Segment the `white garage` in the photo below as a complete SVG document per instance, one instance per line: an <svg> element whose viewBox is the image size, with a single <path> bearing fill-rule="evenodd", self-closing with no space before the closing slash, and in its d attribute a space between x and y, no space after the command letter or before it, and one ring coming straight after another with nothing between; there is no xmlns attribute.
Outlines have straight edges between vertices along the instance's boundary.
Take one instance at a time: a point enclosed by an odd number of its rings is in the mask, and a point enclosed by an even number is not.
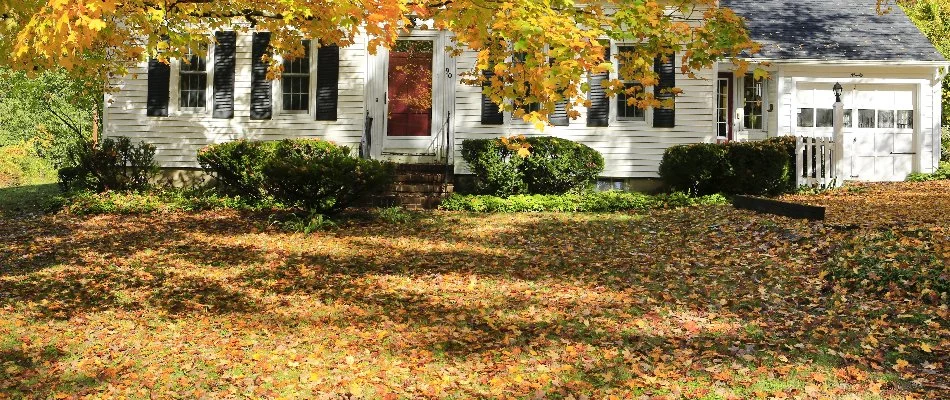
<svg viewBox="0 0 950 400"><path fill-rule="evenodd" d="M842 100L845 109L844 126L844 171L846 180L879 181L902 181L913 171L914 161L917 154L915 142L916 131L915 121L919 120L919 107L916 103L917 94L916 86L909 84L867 84L849 83L844 85ZM827 83L802 82L798 84L795 92L796 116L795 128L798 135L831 137L833 127L833 95Z"/></svg>

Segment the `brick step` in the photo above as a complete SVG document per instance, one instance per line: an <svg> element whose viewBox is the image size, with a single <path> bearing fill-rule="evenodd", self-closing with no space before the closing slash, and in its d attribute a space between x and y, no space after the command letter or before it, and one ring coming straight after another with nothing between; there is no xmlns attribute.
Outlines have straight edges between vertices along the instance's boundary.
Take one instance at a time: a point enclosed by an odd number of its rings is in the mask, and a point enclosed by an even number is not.
<svg viewBox="0 0 950 400"><path fill-rule="evenodd" d="M409 173L438 174L444 174L448 171L451 171L451 167L447 166L444 164L396 164L395 169L396 174Z"/></svg>
<svg viewBox="0 0 950 400"><path fill-rule="evenodd" d="M396 196L397 205L401 206L407 209L417 210L420 209L432 209L437 208L440 203L448 194L401 194Z"/></svg>
<svg viewBox="0 0 950 400"><path fill-rule="evenodd" d="M454 177L453 175L446 175L442 173L437 174L433 173L404 173L400 174L396 174L393 181L397 183L416 184L432 184L453 183Z"/></svg>
<svg viewBox="0 0 950 400"><path fill-rule="evenodd" d="M387 192L394 193L408 193L431 194L450 193L454 192L454 184L427 184L415 183L411 184L407 183L397 183L390 186Z"/></svg>
<svg viewBox="0 0 950 400"><path fill-rule="evenodd" d="M370 207L387 207L400 206L404 208L412 210L427 209L433 209L437 207L441 201L449 195L447 194L414 194L402 193L400 194L383 194L370 197L361 201L359 205Z"/></svg>

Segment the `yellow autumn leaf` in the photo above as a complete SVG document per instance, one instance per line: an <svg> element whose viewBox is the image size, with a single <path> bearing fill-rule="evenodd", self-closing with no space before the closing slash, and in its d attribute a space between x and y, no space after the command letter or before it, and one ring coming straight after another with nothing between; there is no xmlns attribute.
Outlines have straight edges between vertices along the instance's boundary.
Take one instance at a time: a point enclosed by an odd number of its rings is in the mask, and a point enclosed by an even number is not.
<svg viewBox="0 0 950 400"><path fill-rule="evenodd" d="M920 343L920 346L921 350L927 353L931 353L932 351L932 347L927 343Z"/></svg>
<svg viewBox="0 0 950 400"><path fill-rule="evenodd" d="M900 371L906 368L909 364L909 362L905 360L901 359L897 359L895 365L893 366L893 370Z"/></svg>
<svg viewBox="0 0 950 400"><path fill-rule="evenodd" d="M100 19L93 19L88 22L88 26L93 30L98 32L106 28L107 25L106 22Z"/></svg>

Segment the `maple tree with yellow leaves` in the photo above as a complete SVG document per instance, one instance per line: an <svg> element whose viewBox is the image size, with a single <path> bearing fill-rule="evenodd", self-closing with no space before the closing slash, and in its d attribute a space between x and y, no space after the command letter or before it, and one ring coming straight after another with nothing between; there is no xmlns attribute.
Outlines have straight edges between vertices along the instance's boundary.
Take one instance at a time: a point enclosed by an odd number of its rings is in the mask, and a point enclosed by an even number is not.
<svg viewBox="0 0 950 400"><path fill-rule="evenodd" d="M713 0L609 0L579 4L571 0L347 0L0 0L0 64L30 71L63 67L77 76L108 82L110 76L125 74L129 66L153 56L163 60L180 56L213 40L213 31L233 29L241 31L271 31L274 54L299 54L301 38L317 39L324 44L351 45L361 34L367 37L370 51L393 44L399 35L411 29L443 29L454 34L455 46L447 50L457 55L466 50L478 52L477 70L490 69L495 73L484 93L509 110L519 110L523 104L540 103L540 110L523 116L526 120L541 121L554 109L554 103L569 99L568 114L577 117L576 107L586 103L586 76L612 68L605 60L604 40L637 44L636 51L625 56L632 61L621 73L622 78L644 82L656 81L657 75L651 69L655 57L677 52L682 73L692 76L694 72L724 58L738 61L744 51L755 51L755 44L747 37L742 19ZM629 100L642 107L661 105L652 93L639 93ZM476 70L461 77L474 85L486 79ZM625 88L620 80L607 81L608 93L614 94ZM271 56L273 78L279 73L279 67ZM524 62L512 62L516 55Z"/></svg>

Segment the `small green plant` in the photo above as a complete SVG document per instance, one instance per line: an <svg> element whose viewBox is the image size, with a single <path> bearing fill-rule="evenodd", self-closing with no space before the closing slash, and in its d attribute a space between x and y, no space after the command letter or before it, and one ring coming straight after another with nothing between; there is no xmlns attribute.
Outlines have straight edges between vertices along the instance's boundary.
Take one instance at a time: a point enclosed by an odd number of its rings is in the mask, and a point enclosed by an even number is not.
<svg viewBox="0 0 950 400"><path fill-rule="evenodd" d="M325 215L317 212L311 212L302 216L295 213L283 220L277 216L271 215L271 224L279 226L284 231L310 234L318 231L322 231L336 228L338 224Z"/></svg>
<svg viewBox="0 0 950 400"><path fill-rule="evenodd" d="M405 224L410 222L415 219L415 215L409 211L401 207L389 207L377 209L376 213L378 218L390 224Z"/></svg>
<svg viewBox="0 0 950 400"><path fill-rule="evenodd" d="M246 211L285 209L284 205L270 198L259 199L221 194L212 190L195 189L166 188L143 191L124 192L108 191L100 193L88 190L75 191L67 194L61 202L63 211L69 214L78 215L117 214L145 214L159 212L192 211L219 209L232 209Z"/></svg>
<svg viewBox="0 0 950 400"><path fill-rule="evenodd" d="M453 195L441 202L440 209L451 211L490 212L595 212L638 211L662 208L676 208L697 205L707 205L728 204L728 199L718 194L699 197L693 197L683 193L676 193L651 196L646 194L617 191L571 193L559 195L516 195L505 198L488 195Z"/></svg>
<svg viewBox="0 0 950 400"><path fill-rule="evenodd" d="M907 181L916 182L921 182L941 180L945 180L950 179L950 161L942 161L937 169L931 173L912 173L907 177Z"/></svg>

